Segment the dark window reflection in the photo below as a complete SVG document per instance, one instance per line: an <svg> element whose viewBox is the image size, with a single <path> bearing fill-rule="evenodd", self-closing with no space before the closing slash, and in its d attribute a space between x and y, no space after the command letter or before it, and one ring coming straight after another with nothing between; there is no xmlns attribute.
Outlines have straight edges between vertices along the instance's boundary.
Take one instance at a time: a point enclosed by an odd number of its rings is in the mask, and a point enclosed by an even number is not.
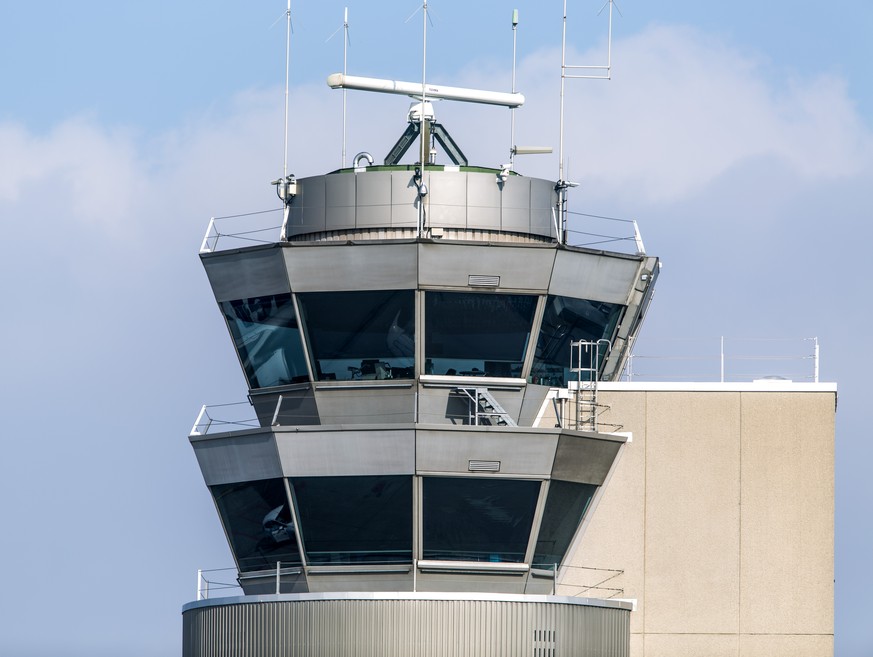
<svg viewBox="0 0 873 657"><path fill-rule="evenodd" d="M533 565L540 568L551 568L562 562L594 494L597 489L597 485L552 480L550 485L539 534L537 541Z"/></svg>
<svg viewBox="0 0 873 657"><path fill-rule="evenodd" d="M217 485L211 488L223 523L229 538L241 572L274 569L277 561L287 564L300 564L300 559L295 530L284 485L281 478L236 484Z"/></svg>
<svg viewBox="0 0 873 657"><path fill-rule="evenodd" d="M415 337L414 314L414 292L410 290L395 291L323 292L298 294L298 299L312 353L316 375L319 380L363 380L412 378L414 374Z"/></svg>
<svg viewBox="0 0 873 657"><path fill-rule="evenodd" d="M290 479L295 495L300 518L307 561L314 564L409 563L412 559L412 476L346 476L342 477L311 477Z"/></svg>
<svg viewBox="0 0 873 657"><path fill-rule="evenodd" d="M596 341L602 339L611 340L623 306L620 305L559 296L549 296L547 300L530 377L532 383L554 386L565 386L571 377L575 379L577 373L570 373L571 341ZM606 348L601 348L599 366L606 354Z"/></svg>
<svg viewBox="0 0 873 657"><path fill-rule="evenodd" d="M425 559L497 562L523 562L530 535L532 522L541 482L526 480L432 477L423 480L423 553Z"/></svg>
<svg viewBox="0 0 873 657"><path fill-rule="evenodd" d="M425 341L425 374L469 376L520 377L537 300L537 296L440 292L426 292L425 297L426 336Z"/></svg>
<svg viewBox="0 0 873 657"><path fill-rule="evenodd" d="M221 306L251 388L260 388L287 384L309 380L296 316L290 294L283 294L222 302Z"/></svg>

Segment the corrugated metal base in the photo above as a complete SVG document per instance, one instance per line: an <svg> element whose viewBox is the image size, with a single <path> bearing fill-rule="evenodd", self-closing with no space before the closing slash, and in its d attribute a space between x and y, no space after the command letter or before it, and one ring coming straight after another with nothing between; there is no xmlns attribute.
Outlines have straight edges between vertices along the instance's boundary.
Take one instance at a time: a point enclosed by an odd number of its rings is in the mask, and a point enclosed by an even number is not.
<svg viewBox="0 0 873 657"><path fill-rule="evenodd" d="M495 657L556 657L573 656L628 657L630 611L626 605L580 604L577 600L545 596L514 596L510 599L437 599L411 596L327 598L305 595L246 597L188 605L183 612L183 657Z"/></svg>

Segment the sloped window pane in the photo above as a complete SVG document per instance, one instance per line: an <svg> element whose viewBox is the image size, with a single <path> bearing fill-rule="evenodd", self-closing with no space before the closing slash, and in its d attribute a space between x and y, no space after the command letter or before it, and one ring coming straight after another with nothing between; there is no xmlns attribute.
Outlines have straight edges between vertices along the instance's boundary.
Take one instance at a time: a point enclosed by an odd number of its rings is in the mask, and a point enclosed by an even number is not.
<svg viewBox="0 0 873 657"><path fill-rule="evenodd" d="M425 373L441 375L506 377L521 377L523 364L537 300L537 296L475 293L427 292L425 296Z"/></svg>
<svg viewBox="0 0 873 657"><path fill-rule="evenodd" d="M389 476L300 477L291 479L299 513L307 561L316 564L395 563L409 563L412 559L412 476Z"/></svg>
<svg viewBox="0 0 873 657"><path fill-rule="evenodd" d="M623 307L620 305L559 296L549 296L547 301L537 342L534 360L529 381L536 384L564 387L570 379L576 379L577 373L570 373L571 349L571 341L596 341L602 339L611 340ZM600 350L598 368L606 356L607 348L604 344Z"/></svg>
<svg viewBox="0 0 873 657"><path fill-rule="evenodd" d="M241 572L275 569L277 561L287 564L300 564L296 534L284 485L280 478L260 481L212 486L211 489Z"/></svg>
<svg viewBox="0 0 873 657"><path fill-rule="evenodd" d="M529 538L541 482L528 480L490 479L443 477L428 477L423 480L423 515L424 559L496 562L523 562Z"/></svg>
<svg viewBox="0 0 873 657"><path fill-rule="evenodd" d="M290 384L309 380L298 324L290 294L281 294L222 302L221 306L251 389Z"/></svg>
<svg viewBox="0 0 873 657"><path fill-rule="evenodd" d="M298 300L306 329L317 379L322 380L373 380L413 378L415 349L414 294L412 290L394 291L320 292L298 294Z"/></svg>

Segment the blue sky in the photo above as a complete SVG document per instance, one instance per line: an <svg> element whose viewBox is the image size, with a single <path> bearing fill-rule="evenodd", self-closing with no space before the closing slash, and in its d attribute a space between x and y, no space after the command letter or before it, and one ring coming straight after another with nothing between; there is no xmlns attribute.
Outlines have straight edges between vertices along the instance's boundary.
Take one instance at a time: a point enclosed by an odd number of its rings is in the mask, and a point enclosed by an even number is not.
<svg viewBox="0 0 873 657"><path fill-rule="evenodd" d="M0 598L0 655L178 655L181 604L193 598L196 569L230 564L224 538L186 437L201 404L243 400L244 383L196 254L209 217L274 207L269 181L281 174L284 49L283 2L54 2L40 3L3 3L0 39L0 214L3 229L0 285L7 317L0 327L4 376L0 380L4 456L0 463L0 552L5 568L5 595ZM864 292L873 208L873 89L869 73L873 4L860 0L839 3L624 1L615 25L614 80L568 85L569 176L583 184L572 200L577 210L638 220L649 251L666 263L642 340L674 338L820 337L823 379L840 385L836 464L836 655L851 657L872 655L873 521L870 435L864 412L871 363L869 295ZM350 6L350 73L415 80L420 76L420 20L417 0L293 2L291 170L300 175L318 174L340 164L340 97L323 84L327 74L342 69L341 35L327 41ZM519 88L530 100L517 114L519 143L555 145L561 2L430 0L429 79L446 84L504 89L510 85L511 8L519 7ZM509 128L505 111L441 104L437 114L474 162L493 166L505 160ZM349 152L386 152L405 124L405 99L349 94ZM605 23L596 0L569 3L571 63L600 63L605 55ZM554 156L521 161L520 172L552 178L558 174Z"/></svg>

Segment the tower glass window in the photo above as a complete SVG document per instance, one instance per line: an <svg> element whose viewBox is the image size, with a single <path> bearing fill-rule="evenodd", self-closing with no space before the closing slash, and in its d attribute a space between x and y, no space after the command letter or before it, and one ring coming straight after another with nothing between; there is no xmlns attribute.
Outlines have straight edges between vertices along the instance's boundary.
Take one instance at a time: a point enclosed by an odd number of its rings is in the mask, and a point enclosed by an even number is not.
<svg viewBox="0 0 873 657"><path fill-rule="evenodd" d="M290 294L281 294L222 302L221 307L251 388L260 388L294 383L308 380L308 374L297 320Z"/></svg>
<svg viewBox="0 0 873 657"><path fill-rule="evenodd" d="M302 477L290 479L298 508L307 562L317 564L404 563L412 561L412 476L380 475L376 476Z"/></svg>
<svg viewBox="0 0 873 657"><path fill-rule="evenodd" d="M425 374L469 376L521 377L524 360L537 300L537 296L478 293L432 292L425 293Z"/></svg>
<svg viewBox="0 0 873 657"><path fill-rule="evenodd" d="M597 485L553 480L550 485L536 546L533 564L534 567L550 569L561 563L597 489Z"/></svg>
<svg viewBox="0 0 873 657"><path fill-rule="evenodd" d="M282 479L272 479L259 481L213 486L211 489L241 572L275 569L277 560L287 564L300 564L300 558L295 529L285 488Z"/></svg>
<svg viewBox="0 0 873 657"><path fill-rule="evenodd" d="M415 332L414 313L414 292L410 290L392 291L318 292L298 294L298 300L313 358L313 366L317 380L353 380L406 379L414 377Z"/></svg>
<svg viewBox="0 0 873 657"><path fill-rule="evenodd" d="M541 482L529 480L489 479L458 477L428 477L423 480L423 553L425 559L497 562L523 562L529 538Z"/></svg>
<svg viewBox="0 0 873 657"><path fill-rule="evenodd" d="M565 386L570 378L571 342L580 340L593 341L612 338L623 307L622 305L551 295L547 298L529 381L536 384L555 386ZM606 354L606 349L601 349L599 367Z"/></svg>

